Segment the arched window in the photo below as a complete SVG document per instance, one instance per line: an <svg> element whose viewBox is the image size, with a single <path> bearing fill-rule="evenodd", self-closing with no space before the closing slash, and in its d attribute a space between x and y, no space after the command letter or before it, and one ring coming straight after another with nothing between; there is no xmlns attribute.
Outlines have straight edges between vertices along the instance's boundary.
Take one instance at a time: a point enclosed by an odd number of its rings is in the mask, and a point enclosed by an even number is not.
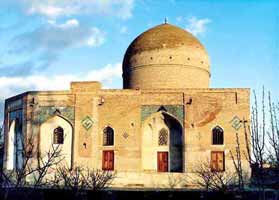
<svg viewBox="0 0 279 200"><path fill-rule="evenodd" d="M103 131L103 145L106 146L114 145L114 130L110 127L106 127Z"/></svg>
<svg viewBox="0 0 279 200"><path fill-rule="evenodd" d="M55 130L54 128L53 139L53 144L63 144L64 142L64 132L63 128L59 127L58 126Z"/></svg>
<svg viewBox="0 0 279 200"><path fill-rule="evenodd" d="M158 142L159 146L169 145L168 144L168 131L164 128L160 130L159 135Z"/></svg>
<svg viewBox="0 0 279 200"><path fill-rule="evenodd" d="M222 145L224 141L224 132L222 128L218 126L216 126L212 131L212 141L213 145Z"/></svg>

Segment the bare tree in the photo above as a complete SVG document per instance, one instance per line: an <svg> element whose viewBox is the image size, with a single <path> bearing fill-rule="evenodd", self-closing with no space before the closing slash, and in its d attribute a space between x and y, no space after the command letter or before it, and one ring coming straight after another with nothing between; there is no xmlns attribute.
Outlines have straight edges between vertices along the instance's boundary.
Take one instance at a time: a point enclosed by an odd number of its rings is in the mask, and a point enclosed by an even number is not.
<svg viewBox="0 0 279 200"><path fill-rule="evenodd" d="M87 189L95 191L102 190L109 186L116 175L117 174L112 172L96 169L91 169L87 168L84 173L86 181Z"/></svg>
<svg viewBox="0 0 279 200"><path fill-rule="evenodd" d="M249 155L249 161L251 165L255 165L262 169L264 164L266 161L266 143L265 139L267 134L266 133L266 114L265 97L265 93L263 88L262 99L262 103L261 116L259 113L259 109L256 95L254 90L254 104L252 107L251 123L251 127L248 127L248 131L250 132L252 145L247 145L247 148L252 148L252 155ZM249 142L249 140L246 141ZM246 125L245 128L246 130Z"/></svg>
<svg viewBox="0 0 279 200"><path fill-rule="evenodd" d="M233 161L233 162L235 169L238 181L238 189L241 191L245 190L244 189L244 177L242 163L241 153L241 149L240 145L239 136L238 132L236 132L236 140L235 155L232 150L230 150L230 154Z"/></svg>
<svg viewBox="0 0 279 200"><path fill-rule="evenodd" d="M215 191L226 192L230 190L235 188L237 176L236 172L232 172L227 169L224 171L220 171L212 170L211 166L209 161L206 162L201 162L196 166L195 173L198 177L194 182L203 188L207 191Z"/></svg>
<svg viewBox="0 0 279 200"><path fill-rule="evenodd" d="M269 153L269 160L272 167L279 169L279 101L277 104L273 102L272 103L270 91L268 97L269 112L270 118L270 129L267 133L269 141L270 147L271 147Z"/></svg>
<svg viewBox="0 0 279 200"><path fill-rule="evenodd" d="M54 188L63 189L64 189L72 191L75 197L76 198L83 194L87 191L97 191L105 189L106 187L110 185L111 181L115 178L115 173L109 171L105 171L97 169L97 170L86 168L85 168L78 166L72 169L65 166L58 168L54 175L52 180L50 180L50 186L51 184Z"/></svg>
<svg viewBox="0 0 279 200"><path fill-rule="evenodd" d="M61 153L62 147L58 145L52 145L50 149L46 152L45 156L41 155L36 158L35 155L37 151L35 150L34 139L33 137L29 137L25 142L22 140L23 149L21 153L22 159L22 163L19 167L18 165L12 170L1 170L1 190L2 194L1 195L3 199L7 198L10 192L16 191L18 192L26 190L26 188L37 188L42 187L46 185L46 177L49 171L53 167L55 167L64 159ZM28 198L28 193L24 192L23 194Z"/></svg>
<svg viewBox="0 0 279 200"><path fill-rule="evenodd" d="M210 187L212 179L213 173L212 175L210 166L209 161L207 162L202 162L197 166L196 167L194 172L195 172L198 177L195 182L200 186L208 191L210 190Z"/></svg>
<svg viewBox="0 0 279 200"><path fill-rule="evenodd" d="M251 119L250 123L244 123L247 122L245 119L242 120L244 129L245 141L246 148L241 150L239 146L239 136L240 135L236 134L236 156L233 156L232 151L231 154L234 162L235 168L238 174L239 185L243 185L243 173L241 161L241 155L244 155L249 162L252 170L251 186L255 187L260 191L261 199L265 199L264 194L265 188L269 186L279 180L274 180L278 177L279 163L279 122L278 118L279 114L279 103L272 102L270 91L266 99L265 91L263 87L261 99L261 103L258 105L258 99L254 90L254 102L251 109Z"/></svg>
<svg viewBox="0 0 279 200"><path fill-rule="evenodd" d="M185 177L181 176L176 176L173 174L169 174L168 177L168 184L167 182L166 187L170 187L169 188L173 189L182 185L183 184L185 185L186 184Z"/></svg>
<svg viewBox="0 0 279 200"><path fill-rule="evenodd" d="M29 137L27 145L23 149L22 153L23 161L22 166L16 166L15 169L6 172L6 174L9 178L9 183L7 183L8 185L16 188L19 187L30 186L34 187L38 187L44 185L44 178L47 174L48 170L52 167L56 166L59 163L64 159L62 155L61 154L61 146L57 145L52 145L50 149L46 152L46 156L44 156L40 155L37 159L37 164L34 164L34 159L33 161L35 152L34 151L34 146L33 139Z"/></svg>
<svg viewBox="0 0 279 200"><path fill-rule="evenodd" d="M46 176L50 173L49 170L49 169L53 168L57 168L57 167L64 159L64 157L61 152L62 151L62 147L59 145L52 145L50 150L46 153L46 156L38 158L39 164L38 168L32 169L31 168L31 172L33 170L34 173L32 173L33 177L33 182L32 186L35 187L40 187L44 186L48 184L46 178Z"/></svg>
<svg viewBox="0 0 279 200"><path fill-rule="evenodd" d="M234 165L238 175L240 189L242 189L243 183L243 173L241 161L241 153L246 157L252 170L252 177L254 178L252 182L255 183L258 188L264 189L264 178L263 169L266 162L267 153L266 138L267 133L266 124L266 114L265 95L264 88L262 94L261 110L259 109L257 97L255 91L253 92L254 96L254 103L252 106L251 119L250 124L247 125L245 119L243 119L243 125L245 140L245 149L242 149L242 152L241 151L239 143L239 136L237 132L236 137L236 158L233 155L231 151L231 156L233 160Z"/></svg>
<svg viewBox="0 0 279 200"><path fill-rule="evenodd" d="M66 189L74 192L76 197L87 190L96 191L103 189L110 185L115 176L115 173L99 170L92 170L88 168L76 167L73 169L69 168L61 163L64 159L62 152L62 146L57 144L51 145L50 149L46 152L38 152L33 135L31 134L30 138L24 140L20 140L22 148L21 155L23 159L20 166L18 163L13 170L1 170L0 173L1 180L0 185L0 199L7 199L9 195L15 192L21 194L23 199L29 199L32 192L37 192L33 189L43 188Z"/></svg>
<svg viewBox="0 0 279 200"><path fill-rule="evenodd" d="M268 94L268 103L265 102L265 92L263 87L261 109L259 112L259 107L257 101L257 97L254 91L254 105L252 106L251 121L251 126L244 123L244 129L246 144L246 155L252 169L252 174L253 182L257 187L263 191L265 187L267 179L266 168L265 164L270 164L271 167L279 169L279 122L278 118L279 112L279 104L272 102L270 92ZM269 115L266 114L269 113Z"/></svg>
<svg viewBox="0 0 279 200"><path fill-rule="evenodd" d="M251 109L251 121L244 119L242 120L244 131L245 143L244 147L240 145L240 137L237 131L235 141L236 145L235 150L230 150L230 154L235 168L235 173L231 174L233 176L226 176L222 173L211 171L209 163L205 163L198 165L195 171L199 178L200 179L196 182L207 190L211 190L214 188L223 191L227 188L228 183L237 186L239 191L243 191L244 187L247 182L247 172L244 171L242 160L247 159L252 169L252 185L256 186L262 193L264 199L264 190L266 186L266 182L273 177L268 176L266 168L266 164L270 164L270 169L276 169L275 177L278 176L279 164L279 103L272 102L270 92L268 94L268 100L266 103L266 97L264 88L263 88L260 106L255 92L253 92L254 96L254 102Z"/></svg>

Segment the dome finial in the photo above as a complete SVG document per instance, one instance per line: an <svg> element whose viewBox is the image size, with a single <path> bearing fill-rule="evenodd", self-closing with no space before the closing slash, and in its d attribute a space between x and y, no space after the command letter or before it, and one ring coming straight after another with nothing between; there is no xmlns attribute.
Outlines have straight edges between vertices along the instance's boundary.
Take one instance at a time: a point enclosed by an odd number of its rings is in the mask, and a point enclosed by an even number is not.
<svg viewBox="0 0 279 200"><path fill-rule="evenodd" d="M165 17L164 22L166 25L168 23L168 19L169 18Z"/></svg>

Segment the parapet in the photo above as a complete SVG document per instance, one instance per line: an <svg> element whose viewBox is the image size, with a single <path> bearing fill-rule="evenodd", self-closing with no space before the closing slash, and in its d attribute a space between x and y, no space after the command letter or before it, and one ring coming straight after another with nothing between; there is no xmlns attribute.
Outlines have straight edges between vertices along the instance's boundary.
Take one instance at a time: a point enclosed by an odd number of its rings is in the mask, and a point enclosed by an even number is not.
<svg viewBox="0 0 279 200"><path fill-rule="evenodd" d="M71 82L71 92L74 93L86 93L95 92L101 89L102 86L100 82L94 81L85 81L81 82Z"/></svg>

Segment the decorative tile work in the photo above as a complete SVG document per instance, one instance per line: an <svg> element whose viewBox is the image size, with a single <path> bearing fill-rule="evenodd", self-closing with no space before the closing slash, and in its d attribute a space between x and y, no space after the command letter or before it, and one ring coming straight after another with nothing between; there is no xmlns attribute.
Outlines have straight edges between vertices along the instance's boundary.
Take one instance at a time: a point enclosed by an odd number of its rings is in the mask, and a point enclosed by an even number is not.
<svg viewBox="0 0 279 200"><path fill-rule="evenodd" d="M184 115L184 111L183 113L184 106L182 105L148 105L144 105L142 106L141 107L141 121L143 122L147 117L156 112L160 109L162 110L164 107L164 111L165 111L173 115L183 124Z"/></svg>
<svg viewBox="0 0 279 200"><path fill-rule="evenodd" d="M69 120L72 125L74 124L74 107L64 107L40 106L38 110L35 114L36 118L35 122L39 123L40 124L42 123L52 116L56 115L59 111L59 115L60 115L64 117L68 120Z"/></svg>
<svg viewBox="0 0 279 200"><path fill-rule="evenodd" d="M239 130L241 127L242 126L240 118L238 116L234 116L230 122L232 127L236 130Z"/></svg>
<svg viewBox="0 0 279 200"><path fill-rule="evenodd" d="M7 104L9 105L7 105L9 110L14 110L20 108L22 108L23 104L22 99L17 99L19 100L12 101Z"/></svg>
<svg viewBox="0 0 279 200"><path fill-rule="evenodd" d="M126 140L129 136L130 135L126 132L125 133L124 131L123 136Z"/></svg>
<svg viewBox="0 0 279 200"><path fill-rule="evenodd" d="M160 130L159 134L159 138L158 142L159 146L168 145L168 133L166 129L164 128Z"/></svg>
<svg viewBox="0 0 279 200"><path fill-rule="evenodd" d="M92 126L94 122L93 121L89 116L86 116L81 122L82 126L87 130L89 130Z"/></svg>

